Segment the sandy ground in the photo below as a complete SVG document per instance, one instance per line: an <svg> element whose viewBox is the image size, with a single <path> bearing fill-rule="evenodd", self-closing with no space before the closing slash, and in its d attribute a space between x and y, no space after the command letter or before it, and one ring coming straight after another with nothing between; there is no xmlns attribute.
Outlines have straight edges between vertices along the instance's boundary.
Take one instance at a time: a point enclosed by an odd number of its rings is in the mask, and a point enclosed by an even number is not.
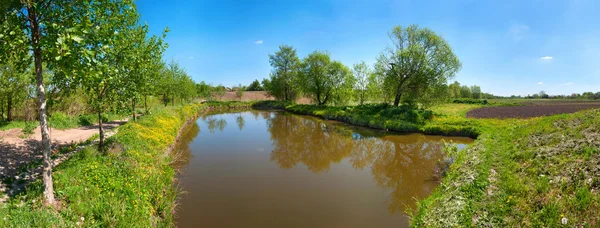
<svg viewBox="0 0 600 228"><path fill-rule="evenodd" d="M262 91L247 91L243 93L241 100L242 101L247 101L268 100L274 100L274 98L269 96L266 92ZM236 96L236 92L226 92L226 94L222 97L216 96L216 100L223 101L239 101L240 99ZM303 104L310 104L312 100L302 97L304 98L299 98L296 102L296 103Z"/></svg>
<svg viewBox="0 0 600 228"><path fill-rule="evenodd" d="M41 131L39 127L35 129L34 134L24 137L21 129L13 129L5 131L0 131L0 178L3 178L16 175L18 171L19 166L26 164L42 157L41 150ZM98 125L88 126L72 129L63 130L51 129L50 134L53 148L64 145L85 141L93 135L98 133ZM103 124L104 129L108 131L127 122L127 119L120 121L114 121Z"/></svg>

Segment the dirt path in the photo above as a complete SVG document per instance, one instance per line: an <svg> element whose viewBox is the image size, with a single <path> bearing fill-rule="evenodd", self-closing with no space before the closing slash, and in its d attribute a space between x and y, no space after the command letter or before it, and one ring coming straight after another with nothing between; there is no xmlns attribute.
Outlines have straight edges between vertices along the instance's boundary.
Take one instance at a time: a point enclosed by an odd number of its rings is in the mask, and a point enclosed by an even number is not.
<svg viewBox="0 0 600 228"><path fill-rule="evenodd" d="M0 131L0 180L9 177L17 175L19 166L26 164L37 159L43 158L40 150L41 138L40 127L35 129L34 134L24 137L21 129L13 129L5 131ZM81 142L86 140L98 133L98 125L88 126L72 129L63 130L51 129L50 133L53 149L58 146ZM102 125L107 132L127 122L128 118L120 121L108 122Z"/></svg>

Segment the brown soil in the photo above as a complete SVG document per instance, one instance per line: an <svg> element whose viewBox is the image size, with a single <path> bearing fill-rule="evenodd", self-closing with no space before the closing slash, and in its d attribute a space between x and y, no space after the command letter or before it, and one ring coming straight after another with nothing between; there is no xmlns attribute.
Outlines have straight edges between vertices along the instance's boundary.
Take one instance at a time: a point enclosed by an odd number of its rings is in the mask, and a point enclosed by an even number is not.
<svg viewBox="0 0 600 228"><path fill-rule="evenodd" d="M270 100L274 100L274 98L270 96L264 91L247 91L243 93L241 100L242 101L249 101ZM236 92L226 92L226 93L223 97L216 96L216 100L223 101L240 101L240 99L236 96ZM297 100L296 103L303 104L310 104L311 100L308 98L302 97Z"/></svg>
<svg viewBox="0 0 600 228"><path fill-rule="evenodd" d="M32 161L42 158L41 149L41 132L38 126L32 135L24 136L21 129L13 129L5 131L0 131L0 178L9 177L16 175L19 167ZM51 129L50 134L53 148L60 146L81 142L86 140L98 133L98 126L94 125L72 129L63 130ZM108 131L117 127L127 122L127 118L126 120L110 122L103 124L104 129Z"/></svg>
<svg viewBox="0 0 600 228"><path fill-rule="evenodd" d="M529 103L524 106L512 106L490 107L484 107L467 112L467 117L474 118L498 118L502 119L507 118L527 118L543 116L547 116L566 113L572 113L583 110L589 109L600 108L600 102L558 102L554 103L550 102L546 102L542 103Z"/></svg>

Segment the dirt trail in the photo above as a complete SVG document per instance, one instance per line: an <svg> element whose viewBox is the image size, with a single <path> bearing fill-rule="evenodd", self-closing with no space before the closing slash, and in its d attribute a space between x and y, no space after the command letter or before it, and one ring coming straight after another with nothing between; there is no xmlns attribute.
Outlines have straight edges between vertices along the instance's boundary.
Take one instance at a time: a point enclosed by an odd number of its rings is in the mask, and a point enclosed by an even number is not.
<svg viewBox="0 0 600 228"><path fill-rule="evenodd" d="M21 129L13 129L5 131L0 131L0 179L17 175L17 170L21 165L26 164L42 157L41 150L41 135L39 127L34 130L34 134L24 137ZM53 149L58 146L81 142L85 141L98 132L98 125L63 130L51 129L50 133ZM120 121L114 121L103 124L104 129L107 131L111 130L127 122L128 118Z"/></svg>

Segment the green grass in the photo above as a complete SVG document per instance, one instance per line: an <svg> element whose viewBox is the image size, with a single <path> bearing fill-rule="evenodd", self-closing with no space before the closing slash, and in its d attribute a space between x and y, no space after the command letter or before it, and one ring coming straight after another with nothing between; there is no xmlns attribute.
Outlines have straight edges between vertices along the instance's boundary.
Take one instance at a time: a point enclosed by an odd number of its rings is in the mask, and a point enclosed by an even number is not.
<svg viewBox="0 0 600 228"><path fill-rule="evenodd" d="M597 149L600 145L600 110L591 110L571 114L567 114L523 120L480 120L482 134L474 145L470 146L453 165L440 187L429 197L419 203L419 209L413 216L413 227L430 226L437 227L464 226L533 227L551 227L562 226L563 217L567 222L567 226L598 227L600 223L599 204L600 171L597 165L600 161L600 154Z"/></svg>
<svg viewBox="0 0 600 228"><path fill-rule="evenodd" d="M32 124L36 126L40 123L36 121L12 121L8 122L6 121L0 120L0 130L4 130L17 129L22 129L26 127L28 125L32 125Z"/></svg>
<svg viewBox="0 0 600 228"><path fill-rule="evenodd" d="M396 107L385 104L371 104L356 106L337 106L333 107L327 106L305 105L301 105L272 101L264 101L253 104L253 108L272 109L280 109L299 114L310 115L325 119L335 120L348 123L359 126L388 130L397 132L412 133L418 132L433 135L460 136L465 136L475 138L479 135L478 126L478 121L464 118L459 118L457 113L466 112L470 109L480 107L480 105L466 104L457 104L456 106L461 108L455 110L437 109L429 110L415 107L405 106Z"/></svg>
<svg viewBox="0 0 600 228"><path fill-rule="evenodd" d="M90 114L75 116L69 116L64 114L60 112L57 112L52 114L49 118L49 124L52 128L59 129L68 129L75 128L83 126L89 126L94 125L98 123L98 114ZM124 119L129 116L127 114L102 113L102 120L104 123L112 121Z"/></svg>
<svg viewBox="0 0 600 228"><path fill-rule="evenodd" d="M107 153L98 153L94 146L86 148L55 168L54 177L55 196L62 205L59 211L47 208L42 205L42 181L35 182L28 187L27 191L12 199L4 208L0 208L0 227L74 227L78 226L91 227L173 227L173 213L178 192L173 183L176 174L170 165L171 157L164 153L170 145L174 143L181 127L189 120L194 119L199 113L213 110L235 108L249 108L250 103L234 102L213 104L196 104L160 109L136 122L131 122L121 126L118 133L107 140L109 148Z"/></svg>

